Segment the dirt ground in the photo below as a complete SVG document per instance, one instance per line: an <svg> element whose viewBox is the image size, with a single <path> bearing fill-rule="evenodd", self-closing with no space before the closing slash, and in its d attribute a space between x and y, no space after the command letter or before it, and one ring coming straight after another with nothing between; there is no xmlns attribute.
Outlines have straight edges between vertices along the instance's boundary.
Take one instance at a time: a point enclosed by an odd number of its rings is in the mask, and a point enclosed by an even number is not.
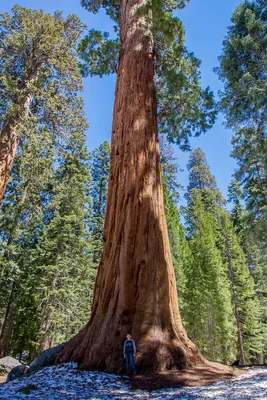
<svg viewBox="0 0 267 400"><path fill-rule="evenodd" d="M0 384L5 382L7 378L7 374L6 376L1 376L0 374Z"/></svg>
<svg viewBox="0 0 267 400"><path fill-rule="evenodd" d="M152 390L164 388L175 387L188 386L192 387L197 386L205 386L219 381L223 381L245 373L245 371L239 370L234 370L226 365L223 369L221 364L214 364L208 367L206 366L187 369L179 371L175 370L151 375L137 375L132 377L131 381L133 388L145 390Z"/></svg>

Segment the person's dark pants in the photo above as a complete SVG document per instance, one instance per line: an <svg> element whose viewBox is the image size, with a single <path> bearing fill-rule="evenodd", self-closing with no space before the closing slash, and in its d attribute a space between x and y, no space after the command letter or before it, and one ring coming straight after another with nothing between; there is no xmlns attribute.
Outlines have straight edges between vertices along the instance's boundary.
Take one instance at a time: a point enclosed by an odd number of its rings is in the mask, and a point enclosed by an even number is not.
<svg viewBox="0 0 267 400"><path fill-rule="evenodd" d="M132 366L133 372L136 373L136 365L135 367L134 357L133 353L126 353L125 355L126 361L126 365L127 373L130 369L130 366Z"/></svg>

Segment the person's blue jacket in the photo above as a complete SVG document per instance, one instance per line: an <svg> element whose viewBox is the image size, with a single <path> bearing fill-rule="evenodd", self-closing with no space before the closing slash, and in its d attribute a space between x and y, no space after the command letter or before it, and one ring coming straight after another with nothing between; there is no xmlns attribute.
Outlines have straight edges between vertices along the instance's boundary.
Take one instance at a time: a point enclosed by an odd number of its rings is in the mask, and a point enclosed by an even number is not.
<svg viewBox="0 0 267 400"><path fill-rule="evenodd" d="M129 339L125 340L124 345L123 351L124 357L126 353L125 349L126 351L126 343L128 342L132 342L133 352L133 354L136 354L136 345L134 340L133 339L127 340Z"/></svg>

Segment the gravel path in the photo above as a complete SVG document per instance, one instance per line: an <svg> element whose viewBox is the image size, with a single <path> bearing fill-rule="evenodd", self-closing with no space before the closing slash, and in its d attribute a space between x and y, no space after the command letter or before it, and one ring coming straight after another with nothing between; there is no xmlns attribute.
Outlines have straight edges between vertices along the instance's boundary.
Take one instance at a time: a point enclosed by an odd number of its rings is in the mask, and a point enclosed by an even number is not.
<svg viewBox="0 0 267 400"><path fill-rule="evenodd" d="M128 378L98 372L78 371L76 363L69 363L54 367L48 367L43 369L32 375L26 376L22 379L0 385L0 400L18 400L22 399L47 400L122 400L130 399L132 400L161 399L171 400L178 399L184 400L207 399L247 400L254 399L267 400L267 367L257 367L248 369L245 374L227 381L217 383L210 386L189 388L190 387L164 389L151 392L140 390L132 390Z"/></svg>

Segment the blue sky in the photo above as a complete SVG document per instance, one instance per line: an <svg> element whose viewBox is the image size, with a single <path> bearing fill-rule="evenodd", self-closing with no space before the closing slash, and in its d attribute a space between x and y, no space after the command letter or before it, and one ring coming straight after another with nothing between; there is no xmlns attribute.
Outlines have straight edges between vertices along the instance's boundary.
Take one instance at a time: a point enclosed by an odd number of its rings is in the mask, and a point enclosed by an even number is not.
<svg viewBox="0 0 267 400"><path fill-rule="evenodd" d="M201 70L203 87L210 86L216 95L222 85L213 71L214 67L218 65L218 57L221 52L222 42L230 22L231 15L240 0L192 0L184 10L180 10L178 15L184 23L186 29L187 47L202 61ZM88 133L88 146L90 150L97 146L106 139L110 141L115 82L114 76L99 78L86 78L84 82L84 94L86 113L90 126ZM191 140L192 148L201 147L205 152L212 171L217 180L219 187L225 196L227 196L227 188L230 182L235 166L235 161L230 157L231 149L231 137L232 133L223 126L223 116L219 116L215 126L206 134ZM66 15L73 13L78 14L83 22L87 25L89 29L112 30L113 24L103 12L94 15L89 13L80 6L80 0L2 0L0 4L0 12L9 11L16 4L26 7L36 9L40 8L47 12L53 12L60 9ZM189 154L183 153L176 148L178 163L185 171L179 174L179 182L185 186L187 185L187 175L186 166Z"/></svg>

